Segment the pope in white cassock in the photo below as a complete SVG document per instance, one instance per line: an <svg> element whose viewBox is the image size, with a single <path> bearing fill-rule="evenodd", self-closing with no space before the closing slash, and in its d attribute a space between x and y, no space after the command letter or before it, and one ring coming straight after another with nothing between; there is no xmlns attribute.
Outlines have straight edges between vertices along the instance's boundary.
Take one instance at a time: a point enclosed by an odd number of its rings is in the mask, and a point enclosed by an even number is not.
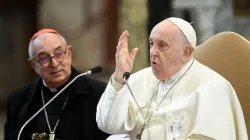
<svg viewBox="0 0 250 140"><path fill-rule="evenodd" d="M196 45L196 34L192 26L186 21L179 18L171 17L157 24L152 30L149 38L150 46L150 57L151 67L147 68L135 73L127 80L136 98L134 98L125 85L123 78L124 72L131 72L135 56L139 48L134 48L129 54L128 49L128 39L129 33L126 31L122 33L118 42L116 57L116 67L107 87L101 98L97 107L97 113L96 120L100 129L111 134L121 134L126 133L130 135L130 139L135 140L173 140L171 132L181 132L179 139L196 140L247 140L248 138L243 113L237 96L233 88L229 82L219 74L207 67L203 65L193 58L193 52Z"/></svg>

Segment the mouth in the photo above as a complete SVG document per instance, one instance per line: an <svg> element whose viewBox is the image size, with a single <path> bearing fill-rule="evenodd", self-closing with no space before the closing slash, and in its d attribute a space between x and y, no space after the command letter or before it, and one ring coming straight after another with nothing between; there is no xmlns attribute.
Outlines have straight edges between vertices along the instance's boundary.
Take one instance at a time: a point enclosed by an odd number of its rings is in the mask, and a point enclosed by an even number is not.
<svg viewBox="0 0 250 140"><path fill-rule="evenodd" d="M52 75L58 74L63 71L61 70L57 71L50 72L51 76Z"/></svg>
<svg viewBox="0 0 250 140"><path fill-rule="evenodd" d="M151 65L156 65L157 63L153 61L151 61Z"/></svg>

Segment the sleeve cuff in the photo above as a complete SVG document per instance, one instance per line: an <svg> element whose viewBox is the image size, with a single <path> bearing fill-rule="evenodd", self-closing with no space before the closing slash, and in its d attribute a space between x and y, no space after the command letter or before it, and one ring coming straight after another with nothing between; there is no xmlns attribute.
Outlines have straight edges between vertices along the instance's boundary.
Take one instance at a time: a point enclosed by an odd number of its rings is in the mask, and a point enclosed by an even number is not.
<svg viewBox="0 0 250 140"><path fill-rule="evenodd" d="M113 77L113 75L112 73L111 80L111 84L115 91L117 92L124 86L120 84L115 81Z"/></svg>

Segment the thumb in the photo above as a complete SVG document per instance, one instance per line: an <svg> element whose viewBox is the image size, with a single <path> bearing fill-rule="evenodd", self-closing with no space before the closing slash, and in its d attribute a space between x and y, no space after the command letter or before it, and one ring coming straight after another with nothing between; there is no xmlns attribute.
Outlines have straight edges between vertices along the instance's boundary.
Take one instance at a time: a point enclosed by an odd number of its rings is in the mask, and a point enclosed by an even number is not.
<svg viewBox="0 0 250 140"><path fill-rule="evenodd" d="M132 61L134 61L136 55L139 49L140 48L134 48L131 52L129 56Z"/></svg>

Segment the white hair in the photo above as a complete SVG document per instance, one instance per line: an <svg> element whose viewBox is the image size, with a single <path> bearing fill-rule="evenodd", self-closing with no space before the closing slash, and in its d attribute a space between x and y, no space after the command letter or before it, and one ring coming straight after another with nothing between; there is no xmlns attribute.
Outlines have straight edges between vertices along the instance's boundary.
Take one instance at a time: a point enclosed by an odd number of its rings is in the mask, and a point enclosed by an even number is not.
<svg viewBox="0 0 250 140"><path fill-rule="evenodd" d="M42 34L41 34L34 39L29 42L29 45L28 50L29 56L30 58L34 58L35 56L34 57L33 46L33 41L36 39L42 39L40 38L47 36L45 35L49 33L44 33ZM58 36L63 43L67 46L67 43L65 39L62 35L58 34L55 35L59 35Z"/></svg>

